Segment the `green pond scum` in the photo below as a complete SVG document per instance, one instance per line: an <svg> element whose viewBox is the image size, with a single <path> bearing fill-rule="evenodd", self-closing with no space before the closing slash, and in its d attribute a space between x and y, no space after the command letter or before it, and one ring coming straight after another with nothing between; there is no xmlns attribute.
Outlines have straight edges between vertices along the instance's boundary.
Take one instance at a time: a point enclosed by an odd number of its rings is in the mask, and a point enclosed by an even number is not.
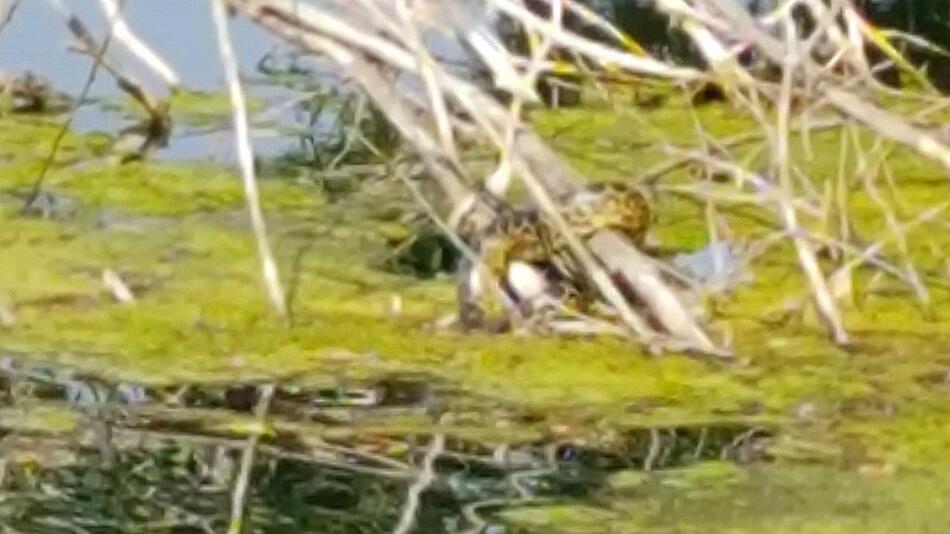
<svg viewBox="0 0 950 534"><path fill-rule="evenodd" d="M173 122L178 125L190 129L198 129L216 127L229 123L231 119L230 97L225 93L183 89L172 92L167 101L167 105ZM121 112L125 117L144 119L145 115L142 105L130 97L117 101L112 99L102 102L101 107L106 111ZM253 112L263 108L263 102L257 98L249 97L246 102L248 111Z"/></svg>
<svg viewBox="0 0 950 534"><path fill-rule="evenodd" d="M53 119L7 115L0 120L0 305L5 311L0 333L0 348L150 385L257 378L369 376L392 372L420 372L452 387L461 397L488 398L536 415L526 436L569 436L610 449L612 433L704 422L750 422L769 425L768 462L742 465L710 460L658 472L620 472L585 498L518 506L499 512L513 532L618 532L829 533L946 532L950 483L940 473L950 466L950 288L946 253L950 248L946 221L909 227L905 252L890 240L882 248L893 259L906 254L926 279L930 301L922 305L908 288L861 266L854 271L855 296L844 312L855 343L845 348L832 345L808 303L807 290L788 242L777 242L755 262L752 279L725 295L708 296L709 327L717 339L730 339L739 361L725 365L677 354L653 357L634 344L611 338L582 339L458 333L435 325L455 308L455 290L449 276L417 277L381 268L390 252L395 212L413 207L411 198L396 181L369 180L351 193L332 196L310 183L268 176L260 185L272 242L291 304L290 324L275 317L266 301L238 173L205 163L139 162L118 166L108 160L108 136L67 133L42 188L60 206L43 217L21 215L20 208L60 127ZM533 112L531 119L559 151L594 181L630 178L668 160L661 144L694 142L696 122L723 139L750 128L725 105L708 105L688 113L674 95L657 109L593 108ZM904 222L950 197L950 184L944 170L892 146L887 165L895 186L878 185ZM656 197L654 241L664 251L693 251L708 244L707 205L673 193ZM795 161L810 172L818 188L837 181L841 165L853 175L855 152L839 129L792 137ZM869 244L887 231L879 204L860 189L846 196L851 232ZM758 209L724 204L716 208L732 240L753 240L775 232ZM497 429L489 409L476 402L462 432L490 439ZM174 107L196 107L203 122L217 107L209 95L179 95ZM136 299L119 303L102 282L106 270L119 274ZM755 141L735 146L735 156L755 164L768 156ZM37 415L56 428L72 425L69 416L50 410ZM669 187L692 180L686 165L661 181ZM858 131L855 142L870 142Z"/></svg>

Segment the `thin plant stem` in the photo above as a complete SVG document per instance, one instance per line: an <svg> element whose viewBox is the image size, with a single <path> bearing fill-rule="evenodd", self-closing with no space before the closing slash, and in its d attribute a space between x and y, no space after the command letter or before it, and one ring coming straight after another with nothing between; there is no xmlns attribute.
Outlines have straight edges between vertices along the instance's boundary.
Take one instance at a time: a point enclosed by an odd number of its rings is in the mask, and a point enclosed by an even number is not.
<svg viewBox="0 0 950 534"><path fill-rule="evenodd" d="M94 53L93 62L79 95L65 120L61 125L34 181L21 210L24 214L30 212L41 194L46 177L55 160L62 142L71 127L79 108L84 104L95 81L105 53L112 39L115 19L109 21L107 32L99 49ZM73 16L65 5L59 0L46 0L52 7L67 19L68 24L74 24ZM124 6L126 0L122 0L115 12L115 16L119 14Z"/></svg>
<svg viewBox="0 0 950 534"><path fill-rule="evenodd" d="M288 315L285 293L280 280L278 267L269 242L256 179L249 129L246 101L239 77L237 64L231 43L224 0L210 0L212 5L212 14L217 34L221 61L224 68L230 97L236 150L243 183L246 202L258 251L263 277L271 305L280 318L286 319Z"/></svg>
<svg viewBox="0 0 950 534"><path fill-rule="evenodd" d="M434 435L425 454L422 465L417 478L410 486L407 492L407 497L403 507L399 522L393 530L393 534L408 534L415 524L419 505L421 493L432 484L436 477L435 468L435 461L445 448L445 434L440 432Z"/></svg>
<svg viewBox="0 0 950 534"><path fill-rule="evenodd" d="M243 448L239 472L235 483L231 501L231 515L227 534L240 534L243 530L243 519L248 487L255 459L256 452L263 430L259 428L248 437ZM259 389L259 398L255 410L259 425L263 426L275 389L272 384L266 384Z"/></svg>

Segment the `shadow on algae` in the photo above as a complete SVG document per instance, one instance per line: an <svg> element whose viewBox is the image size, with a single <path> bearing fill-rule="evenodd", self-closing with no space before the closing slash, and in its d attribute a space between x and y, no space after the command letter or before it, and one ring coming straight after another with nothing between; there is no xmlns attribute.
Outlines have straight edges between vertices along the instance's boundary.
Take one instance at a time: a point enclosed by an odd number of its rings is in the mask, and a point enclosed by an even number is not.
<svg viewBox="0 0 950 534"><path fill-rule="evenodd" d="M368 179L352 194L328 197L301 176L263 179L262 190L271 236L291 299L292 327L275 320L265 302L239 181L231 171L200 163L109 163L107 138L67 134L34 213L19 212L59 124L45 117L0 117L0 282L2 390L0 523L20 532L130 532L221 532L226 521L231 479L247 435L263 432L246 525L254 532L388 532L398 520L405 493L433 435L445 434L446 446L435 465L439 478L422 496L418 527L424 532L944 532L950 520L945 504L950 485L940 474L950 465L950 314L944 252L950 249L950 232L915 226L908 234L908 252L931 283L931 308L923 312L905 288L860 269L855 278L862 291L845 313L856 342L846 350L829 344L812 312L791 313L787 304L807 294L788 245L773 246L759 262L751 281L709 301L711 329L719 336L731 336L740 362L725 366L676 355L653 358L621 340L530 338L507 335L462 335L432 326L454 307L454 291L447 275L424 280L384 270L393 234L409 232L402 216L413 204L396 182ZM643 114L664 128L630 130L626 112L592 109L537 113L533 119L554 144L594 180L628 177L664 160L656 140L691 141L692 118L668 105ZM895 148L889 161L898 186L892 194L907 217L946 198L950 188L940 171ZM667 250L693 251L707 244L705 206L671 194L657 200L655 239ZM816 132L795 151L817 179L832 181L839 171L840 141L832 132ZM849 197L854 234L872 237L886 228L873 200L856 191ZM760 238L772 230L753 210L722 208L736 240ZM740 133L746 126L723 107L707 106L698 117L716 136ZM260 383L279 383L266 429L251 414ZM135 296L135 302L117 303L101 282L106 269L119 274ZM753 144L735 149L748 163L762 157ZM687 179L686 170L671 175L670 184Z"/></svg>

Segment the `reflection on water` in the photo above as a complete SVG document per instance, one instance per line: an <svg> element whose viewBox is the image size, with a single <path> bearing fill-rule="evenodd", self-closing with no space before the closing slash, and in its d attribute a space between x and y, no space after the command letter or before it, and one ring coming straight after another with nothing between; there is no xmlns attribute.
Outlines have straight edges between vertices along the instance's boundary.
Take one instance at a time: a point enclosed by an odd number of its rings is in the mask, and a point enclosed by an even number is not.
<svg viewBox="0 0 950 534"><path fill-rule="evenodd" d="M434 458L435 480L423 491L415 514L417 532L508 532L498 514L508 508L589 500L605 488L611 473L633 470L664 470L708 460L726 459L744 463L762 459L759 441L767 431L727 425L638 429L627 434L619 447L597 447L580 440L556 439L528 433L523 439L497 429L494 420L464 418L460 413L467 401L425 376L384 376L355 385L312 388L284 384L276 389L263 429L252 413L259 400L260 388L253 384L180 384L151 387L105 379L9 355L0 360L0 491L0 523L16 532L69 532L114 533L144 530L181 533L224 532L230 517L231 493L248 435L260 431L244 520L245 532L390 532L398 522L410 487L436 434L445 436L445 445Z"/></svg>

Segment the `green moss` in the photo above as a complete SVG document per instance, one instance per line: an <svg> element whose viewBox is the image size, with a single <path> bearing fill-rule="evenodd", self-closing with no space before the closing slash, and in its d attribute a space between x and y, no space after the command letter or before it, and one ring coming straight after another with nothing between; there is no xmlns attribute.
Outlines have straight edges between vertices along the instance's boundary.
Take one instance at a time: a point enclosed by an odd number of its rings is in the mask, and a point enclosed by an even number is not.
<svg viewBox="0 0 950 534"><path fill-rule="evenodd" d="M811 465L773 465L747 471L733 468L727 485L717 478L695 488L669 482L682 478L684 473L659 474L645 484L615 486L598 497L601 507L581 506L537 506L506 511L502 515L509 523L528 532L659 532L706 533L812 533L831 534L913 532L940 532L948 520L943 504L949 486L939 473L914 471L892 473L886 469L877 474L871 467L850 470ZM708 471L708 466L698 465L692 471Z"/></svg>
<svg viewBox="0 0 950 534"><path fill-rule="evenodd" d="M170 101L170 108L173 119L178 122L197 127L216 125L228 121L231 115L231 109L230 96L226 93L220 92L178 91L172 97ZM254 111L262 108L262 102L250 97L246 102L249 111Z"/></svg>
<svg viewBox="0 0 950 534"><path fill-rule="evenodd" d="M4 293L7 299L27 304L45 299L54 304L57 300L63 302L95 293L96 284L81 269L82 252L76 245L76 235L74 231L43 222L31 220L5 220L0 227L0 240L3 244L4 253L17 260L0 262L0 292Z"/></svg>
<svg viewBox="0 0 950 534"><path fill-rule="evenodd" d="M553 505L541 507L527 507L503 512L503 518L528 532L557 532L567 534L581 534L595 532L602 532L605 524L611 524L617 522L617 516L609 511L587 506L575 505Z"/></svg>
<svg viewBox="0 0 950 534"><path fill-rule="evenodd" d="M186 213L213 211L243 206L244 202L243 185L235 175L210 165L194 164L181 164L134 163L126 165L96 167L66 174L58 174L49 182L51 187L74 195L90 206L142 214L163 215L178 215ZM283 182L261 182L263 206L269 209L291 209L312 207L315 203L314 193Z"/></svg>
<svg viewBox="0 0 950 534"><path fill-rule="evenodd" d="M61 130L60 122L50 118L35 116L5 116L0 119L0 164L18 163L27 165L38 170L41 163L49 156L55 139ZM83 138L67 131L61 140L56 155L55 163L60 164L74 161L83 154L87 147ZM4 180L10 180L5 176Z"/></svg>
<svg viewBox="0 0 950 534"><path fill-rule="evenodd" d="M874 482L855 502L922 514L916 525L927 526L935 510L889 494L887 488L928 499L924 478L911 470L946 462L949 389L939 379L949 369L944 347L950 346L950 290L932 283L929 310L917 305L907 290L860 267L854 277L859 288L878 287L859 298L845 316L856 340L852 348L831 345L821 325L800 309L808 294L789 243L773 246L757 260L752 282L712 301L710 322L717 338L730 338L740 361L728 366L675 355L652 358L634 344L616 339L571 339L459 333L433 327L435 320L454 311L454 289L444 276L422 281L376 269L387 248L394 216L410 202L399 184L377 181L328 202L313 188L277 180L261 181L271 240L291 299L292 325L278 320L267 305L254 242L247 228L242 186L235 174L209 165L137 163L119 167L88 163L71 167L57 166L46 182L52 192L77 200L77 214L55 221L21 218L12 203L0 204L0 247L9 261L0 261L0 305L12 308L17 322L3 328L0 348L52 354L54 359L144 382L299 376L330 382L344 375L370 376L395 370L425 372L479 398L501 399L516 409L543 415L541 424L509 433L512 440L537 440L544 425L571 426L581 435L644 427L726 423L765 425L778 430L771 451L784 460L761 475L772 492L767 499L754 493L760 475L737 474L716 463L672 474L664 483L651 480L614 484L622 498L602 507L532 508L508 514L510 520L535 531L581 532L608 522L619 531L670 526L671 506L683 506L682 531L700 530L699 505L678 496L676 486L720 488L696 497L710 509L725 509L730 502L745 503L715 526L724 532L752 532L770 514L776 514L775 532L856 532L855 521L837 511L830 496L845 490L828 464L866 461L898 466L899 476ZM544 131L596 180L632 176L664 158L657 142L693 140L692 119L678 109L621 113L602 109L535 113ZM33 180L57 125L0 118L0 189L21 190ZM937 169L897 151L892 162L898 193L886 192L902 222L947 197L950 187ZM664 249L697 249L709 240L703 204L663 195L654 234ZM910 255L932 280L940 278L950 235L922 225L908 233ZM773 231L764 209L719 205L731 238L758 238ZM858 190L851 196L854 230L870 240L885 228L879 208ZM815 134L811 164L821 180L836 176L837 136ZM698 112L716 135L730 135L748 126L729 119L731 110L712 106ZM117 304L100 280L107 267L118 272L138 296L133 304ZM92 141L69 133L62 164L92 153ZM455 433L481 439L502 432L476 417ZM376 432L417 431L428 427L416 419L366 426ZM666 129L630 128L633 113ZM863 485L851 469L840 480ZM682 173L669 177L670 183L685 183ZM647 504L632 511L633 496ZM849 458L855 448L867 458Z"/></svg>

